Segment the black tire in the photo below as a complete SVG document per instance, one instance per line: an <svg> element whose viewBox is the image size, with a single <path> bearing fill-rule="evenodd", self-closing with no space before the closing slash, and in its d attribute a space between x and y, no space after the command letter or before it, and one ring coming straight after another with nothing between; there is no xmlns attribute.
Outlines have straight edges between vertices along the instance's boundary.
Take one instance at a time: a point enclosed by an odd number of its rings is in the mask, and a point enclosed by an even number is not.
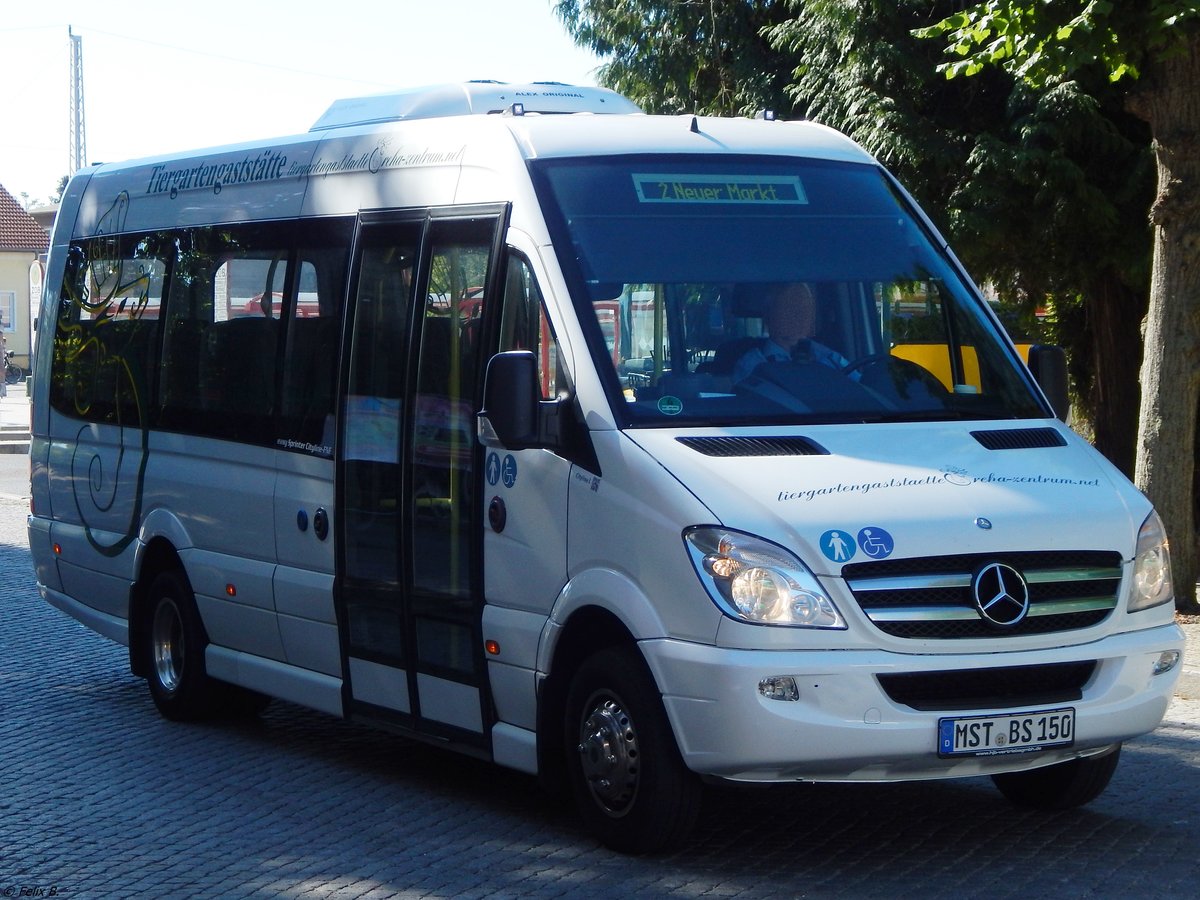
<svg viewBox="0 0 1200 900"><path fill-rule="evenodd" d="M216 717L233 719L257 717L270 704L271 697L252 690L210 678L205 669L204 654L208 639L196 607L193 593L184 574L176 569L159 574L151 584L149 596L149 617L145 631L145 656L148 686L156 707L165 718L177 721L198 721Z"/></svg>
<svg viewBox="0 0 1200 900"><path fill-rule="evenodd" d="M184 574L176 569L160 573L150 585L145 652L148 685L153 700L161 715L173 721L195 721L211 717L216 709L219 689L205 671L204 652L208 641L195 604L194 595Z"/></svg>
<svg viewBox="0 0 1200 900"><path fill-rule="evenodd" d="M699 812L702 785L696 775L684 766L656 686L638 650L630 645L605 649L586 660L573 677L567 698L565 744L568 779L580 813L590 831L605 845L620 852L635 854L665 851L681 844L691 831Z"/></svg>
<svg viewBox="0 0 1200 900"><path fill-rule="evenodd" d="M1111 751L1099 756L1077 759L1029 771L994 775L991 779L1004 796L1015 805L1047 811L1058 811L1075 808L1086 804L1098 797L1106 788L1119 762L1121 747L1119 743Z"/></svg>

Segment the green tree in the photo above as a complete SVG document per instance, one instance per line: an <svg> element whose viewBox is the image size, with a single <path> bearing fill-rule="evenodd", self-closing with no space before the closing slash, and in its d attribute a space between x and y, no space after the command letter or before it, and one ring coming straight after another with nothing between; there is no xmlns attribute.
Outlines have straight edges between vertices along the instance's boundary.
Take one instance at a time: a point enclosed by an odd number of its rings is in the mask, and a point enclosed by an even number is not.
<svg viewBox="0 0 1200 900"><path fill-rule="evenodd" d="M997 68L974 79L946 80L937 70L941 48L913 36L912 30L951 11L954 3L914 0L810 0L792 3L795 16L769 30L769 39L785 58L800 60L790 90L803 99L811 117L851 135L894 171L933 214L974 276L993 285L1003 300L1026 310L1049 304L1053 313L1053 339L1067 347L1080 406L1091 425L1096 446L1123 471L1132 476L1138 396L1137 363L1141 356L1140 323L1146 304L1151 235L1143 214L1154 191L1148 129L1122 109L1123 93L1103 76L1077 79L1038 91Z"/></svg>
<svg viewBox="0 0 1200 900"><path fill-rule="evenodd" d="M1200 4L1192 0L1153 0L1134 4L1074 0L1046 3L1035 0L989 0L949 16L920 35L947 37L953 61L943 64L947 76L975 75L997 65L1036 87L1056 84L1081 72L1101 67L1114 83L1128 82L1127 108L1150 126L1157 170L1157 193L1149 210L1153 233L1153 260L1143 356L1135 480L1160 511L1171 537L1177 600L1180 609L1199 610L1195 592L1197 569L1194 489L1197 416L1200 390Z"/></svg>
<svg viewBox="0 0 1200 900"><path fill-rule="evenodd" d="M635 101L648 112L666 114L686 113L719 115L754 114L764 109L792 113L785 90L790 69L779 66L778 53L770 47L761 30L786 19L789 13L784 0L560 0L554 8L575 41L608 61L601 66L599 81Z"/></svg>

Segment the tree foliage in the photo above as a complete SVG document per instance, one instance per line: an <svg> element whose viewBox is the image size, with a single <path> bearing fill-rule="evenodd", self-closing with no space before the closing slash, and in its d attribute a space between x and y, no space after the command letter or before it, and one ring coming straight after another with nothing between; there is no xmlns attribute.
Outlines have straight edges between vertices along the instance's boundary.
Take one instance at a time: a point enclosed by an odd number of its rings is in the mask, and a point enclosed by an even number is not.
<svg viewBox="0 0 1200 900"><path fill-rule="evenodd" d="M1126 473L1133 474L1137 402L1137 362L1141 355L1139 323L1147 304L1151 234L1144 213L1153 196L1154 172L1147 127L1123 109L1124 94L1099 69L1039 90L994 67L973 78L948 81L938 70L942 48L912 33L952 10L955 4L925 0L811 0L793 4L794 16L769 31L770 40L788 57L801 60L790 89L803 101L811 117L850 134L893 170L935 217L975 276L991 284L1003 300L1028 314L1036 307L1051 310L1048 338L1068 348L1077 407L1091 425L1097 446Z"/></svg>
<svg viewBox="0 0 1200 900"><path fill-rule="evenodd" d="M918 37L946 37L949 54L958 58L939 67L950 79L960 74L976 75L990 65L1002 65L1023 80L1041 85L1088 66L1100 65L1113 82L1138 78L1147 61L1177 50L1184 26L1200 17L1200 5L1190 0L1153 0L1133 3L1096 0L1051 3L1028 0L986 0L916 32Z"/></svg>
<svg viewBox="0 0 1200 900"><path fill-rule="evenodd" d="M933 214L971 270L1031 321L1034 307L1053 310L1051 338L1067 347L1078 408L1092 427L1098 448L1132 475L1137 401L1136 360L1141 357L1138 324L1146 304L1150 235L1144 212L1153 195L1153 170L1146 128L1121 109L1121 94L1102 75L1037 92L996 68L975 78L948 81L936 69L943 56L937 43L916 38L911 32L952 12L956 4L942 0L832 0L763 4L745 0L698 3L675 0L571 0L557 6L576 39L612 61L601 68L601 82L632 97L650 111L748 113L767 107L814 119L849 134L891 168ZM707 54L696 51L715 33L743 36L741 46ZM1115 321L1107 313L1125 311L1125 320Z"/></svg>
<svg viewBox="0 0 1200 900"><path fill-rule="evenodd" d="M1053 85L1084 71L1101 69L1113 83L1128 82L1127 107L1147 122L1153 135L1157 175L1157 192L1148 214L1154 229L1154 251L1141 382L1135 479L1160 511L1173 538L1177 604L1195 611L1197 566L1195 478L1200 382L1200 45L1200 4L1193 0L1156 0L1135 4L1074 0L1047 3L1034 0L987 0L948 16L917 34L945 38L950 59L940 64L945 76L976 75L996 66L1035 86Z"/></svg>
<svg viewBox="0 0 1200 900"><path fill-rule="evenodd" d="M1130 283L1143 284L1148 270L1149 237L1143 210L1153 195L1148 130L1122 110L1123 95L1099 78L1081 78L1036 91L995 69L975 79L947 82L938 72L939 48L911 33L942 5L922 0L868 0L811 2L794 4L796 15L768 32L771 42L788 56L803 60L789 88L813 118L849 134L891 168L935 213L973 264L971 268L1015 298L1020 291L1040 303L1048 293L1064 297L1082 290L1094 271L1097 255L1114 262Z"/></svg>
<svg viewBox="0 0 1200 900"><path fill-rule="evenodd" d="M764 109L792 113L785 90L790 67L780 67L778 56L762 35L762 29L782 21L789 14L784 0L559 0L555 9L575 41L608 61L601 66L599 81L638 103L646 112L672 114L752 115Z"/></svg>

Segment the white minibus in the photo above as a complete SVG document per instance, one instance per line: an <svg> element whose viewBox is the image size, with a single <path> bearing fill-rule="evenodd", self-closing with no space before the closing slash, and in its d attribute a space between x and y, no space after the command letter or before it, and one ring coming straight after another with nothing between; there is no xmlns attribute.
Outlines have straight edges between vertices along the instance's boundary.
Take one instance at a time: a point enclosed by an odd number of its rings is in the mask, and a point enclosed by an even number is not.
<svg viewBox="0 0 1200 900"><path fill-rule="evenodd" d="M1010 802L1057 810L1089 802L1109 784L1123 742L1156 728L1171 698L1185 640L1175 618L1167 538L1150 502L1059 418L1066 392L1060 351L1034 347L1026 365L944 240L896 180L850 139L813 122L646 115L605 89L479 82L339 101L306 134L85 169L69 181L53 233L34 374L30 543L41 593L49 603L124 646L162 715L179 720L259 711L273 697L444 745L573 792L586 825L607 845L630 853L665 849L686 837L708 782L880 781L989 775Z"/></svg>

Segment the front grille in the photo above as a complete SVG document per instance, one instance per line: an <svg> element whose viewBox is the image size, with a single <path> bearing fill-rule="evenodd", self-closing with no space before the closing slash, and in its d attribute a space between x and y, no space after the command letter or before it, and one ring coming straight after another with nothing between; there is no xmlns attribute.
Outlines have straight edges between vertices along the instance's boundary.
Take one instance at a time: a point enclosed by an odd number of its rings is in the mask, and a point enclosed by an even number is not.
<svg viewBox="0 0 1200 900"><path fill-rule="evenodd" d="M974 669L934 672L879 674L876 679L892 701L923 711L982 709L1008 709L1078 701L1082 696L1082 690L1093 674L1097 663L1089 661L1032 666Z"/></svg>
<svg viewBox="0 0 1200 900"><path fill-rule="evenodd" d="M858 563L843 566L842 575L862 610L876 627L892 636L913 639L958 639L1012 637L1083 629L1103 622L1117 605L1123 564L1119 553L1096 551L1038 551L994 554L966 554ZM1013 627L998 627L984 620L976 606L971 587L975 572L993 562L1004 563L1022 573L1029 587L1029 613Z"/></svg>

